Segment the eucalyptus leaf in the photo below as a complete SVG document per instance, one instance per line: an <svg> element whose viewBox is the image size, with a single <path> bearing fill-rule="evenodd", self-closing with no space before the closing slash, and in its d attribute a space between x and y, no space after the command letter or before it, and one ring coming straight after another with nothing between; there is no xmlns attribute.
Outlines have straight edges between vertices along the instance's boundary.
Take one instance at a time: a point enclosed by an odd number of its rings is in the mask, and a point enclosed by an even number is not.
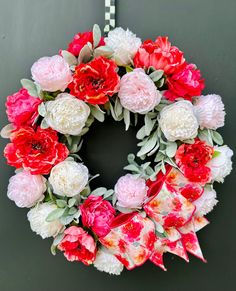
<svg viewBox="0 0 236 291"><path fill-rule="evenodd" d="M49 214L46 219L47 222L50 222L56 220L62 216L64 214L65 210L64 208L58 208L54 210L50 213Z"/></svg>
<svg viewBox="0 0 236 291"><path fill-rule="evenodd" d="M14 128L12 124L8 124L2 128L0 134L2 138L10 138L12 130L14 130Z"/></svg>
<svg viewBox="0 0 236 291"><path fill-rule="evenodd" d="M127 131L129 129L130 123L130 111L126 109L124 109L124 116L125 130Z"/></svg>
<svg viewBox="0 0 236 291"><path fill-rule="evenodd" d="M77 212L77 208L73 207L71 208L70 209L68 213L69 215L73 215Z"/></svg>
<svg viewBox="0 0 236 291"><path fill-rule="evenodd" d="M56 203L59 208L65 208L67 206L67 202L64 200L58 199L57 198Z"/></svg>
<svg viewBox="0 0 236 291"><path fill-rule="evenodd" d="M114 194L114 190L112 189L108 190L107 191L104 195L103 198L105 199L109 197Z"/></svg>
<svg viewBox="0 0 236 291"><path fill-rule="evenodd" d="M166 149L166 152L167 156L171 158L175 156L177 149L177 143L175 142L168 142Z"/></svg>
<svg viewBox="0 0 236 291"><path fill-rule="evenodd" d="M95 24L94 23L93 30L93 45L95 49L97 46L98 46L101 39L101 31L99 25Z"/></svg>
<svg viewBox="0 0 236 291"><path fill-rule="evenodd" d="M155 131L150 137L146 143L140 150L137 154L138 157L140 157L146 154L152 150L155 146L157 142L157 131Z"/></svg>
<svg viewBox="0 0 236 291"><path fill-rule="evenodd" d="M94 118L101 122L103 122L105 119L105 114L100 110L96 107L95 106L91 106L91 113Z"/></svg>
<svg viewBox="0 0 236 291"><path fill-rule="evenodd" d="M147 114L146 114L144 119L145 125L145 134L148 136L151 132L155 124L155 120L152 120L150 116Z"/></svg>
<svg viewBox="0 0 236 291"><path fill-rule="evenodd" d="M55 237L53 241L53 245L56 246L61 242L65 235L64 233L61 233L59 234Z"/></svg>
<svg viewBox="0 0 236 291"><path fill-rule="evenodd" d="M143 127L141 127L138 131L136 135L136 138L140 140L144 138L146 136L145 127L144 125Z"/></svg>
<svg viewBox="0 0 236 291"><path fill-rule="evenodd" d="M139 171L138 167L132 164L125 166L124 169L125 170L139 173Z"/></svg>
<svg viewBox="0 0 236 291"><path fill-rule="evenodd" d="M164 71L162 70L156 70L149 75L149 76L152 80L153 82L157 82L163 75Z"/></svg>
<svg viewBox="0 0 236 291"><path fill-rule="evenodd" d="M147 156L151 156L152 155L158 150L159 146L159 142L157 139L157 144L156 145L147 155Z"/></svg>
<svg viewBox="0 0 236 291"><path fill-rule="evenodd" d="M28 90L29 95L36 97L38 97L37 87L36 86L34 82L28 79L21 79L21 81L20 81L23 87Z"/></svg>
<svg viewBox="0 0 236 291"><path fill-rule="evenodd" d="M135 155L131 153L132 154L128 154L127 159L129 163L133 163L135 159Z"/></svg>
<svg viewBox="0 0 236 291"><path fill-rule="evenodd" d="M103 56L107 58L113 57L112 56L114 52L110 47L106 46L101 46L97 47L94 51L94 56L95 58L99 56Z"/></svg>
<svg viewBox="0 0 236 291"><path fill-rule="evenodd" d="M216 131L211 131L211 135L213 140L216 144L221 145L223 144L223 139L221 135Z"/></svg>
<svg viewBox="0 0 236 291"><path fill-rule="evenodd" d="M77 201L76 198L72 197L74 198L70 198L68 202L68 207L70 208L75 205Z"/></svg>
<svg viewBox="0 0 236 291"><path fill-rule="evenodd" d="M118 206L116 207L118 211L121 211L119 212L126 214L131 213L135 210L132 209L121 207Z"/></svg>
<svg viewBox="0 0 236 291"><path fill-rule="evenodd" d="M118 96L115 101L115 103L114 110L117 117L118 117L122 114L123 108L120 102Z"/></svg>
<svg viewBox="0 0 236 291"><path fill-rule="evenodd" d="M62 56L69 65L70 66L77 65L78 61L76 57L71 53L65 50L62 50L61 53Z"/></svg>
<svg viewBox="0 0 236 291"><path fill-rule="evenodd" d="M81 50L79 54L78 61L79 64L84 63L86 63L90 61L92 57L92 55L90 47L87 45L85 45Z"/></svg>
<svg viewBox="0 0 236 291"><path fill-rule="evenodd" d="M45 117L46 113L46 107L44 103L42 102L38 107L38 111L39 115L42 115L40 116Z"/></svg>
<svg viewBox="0 0 236 291"><path fill-rule="evenodd" d="M96 189L91 192L91 195L98 196L103 196L107 190L105 187L100 187Z"/></svg>
<svg viewBox="0 0 236 291"><path fill-rule="evenodd" d="M67 225L71 223L74 219L73 215L69 215L67 216L61 217L59 218L60 222L64 225Z"/></svg>
<svg viewBox="0 0 236 291"><path fill-rule="evenodd" d="M46 129L50 127L49 126L44 118L41 122L40 126L42 129Z"/></svg>

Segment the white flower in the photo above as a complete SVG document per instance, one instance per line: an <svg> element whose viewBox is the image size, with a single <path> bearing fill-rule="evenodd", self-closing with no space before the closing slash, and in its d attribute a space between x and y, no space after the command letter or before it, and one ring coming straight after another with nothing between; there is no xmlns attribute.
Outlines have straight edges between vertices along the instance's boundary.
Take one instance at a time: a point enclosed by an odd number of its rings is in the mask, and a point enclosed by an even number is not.
<svg viewBox="0 0 236 291"><path fill-rule="evenodd" d="M64 161L59 163L53 167L50 174L49 181L53 188L54 193L63 196L72 197L80 193L85 187L88 182L88 171L87 167L80 163L75 162L75 161L66 160Z"/></svg>
<svg viewBox="0 0 236 291"><path fill-rule="evenodd" d="M193 106L191 102L184 100L183 101L179 101L165 107L164 107L160 113L160 118L159 123L162 130L167 140L172 141L180 140L183 141L189 139L195 138L197 136L199 124L193 110Z"/></svg>
<svg viewBox="0 0 236 291"><path fill-rule="evenodd" d="M9 199L13 200L18 207L25 207L29 208L33 206L38 202L42 200L44 197L43 193L46 191L46 180L43 176L39 175L32 175L27 171L21 171L15 175L10 178L9 182L7 196L8 194Z"/></svg>
<svg viewBox="0 0 236 291"><path fill-rule="evenodd" d="M133 71L124 75L121 79L120 84L120 88L118 94L121 104L125 108L132 112L141 114L145 114L150 111L154 109L155 106L159 104L162 96L156 87L154 83L150 77L146 75L145 71L142 69L134 69Z"/></svg>
<svg viewBox="0 0 236 291"><path fill-rule="evenodd" d="M218 202L215 190L214 189L209 187L205 187L203 194L196 200L193 203L196 207L195 215L199 216L203 216L207 214L212 211L214 207Z"/></svg>
<svg viewBox="0 0 236 291"><path fill-rule="evenodd" d="M119 27L118 27L108 33L108 38L107 36L104 40L106 45L113 49L114 53L114 57L117 64L121 66L125 66L129 65L134 57L134 56L141 45L141 39L139 38L127 28L126 32L123 28Z"/></svg>
<svg viewBox="0 0 236 291"><path fill-rule="evenodd" d="M217 153L217 155L210 160L207 165L211 170L212 178L213 181L222 182L224 182L224 178L228 175L229 175L232 170L232 163L231 159L233 155L233 151L226 145L222 146L215 146L214 149Z"/></svg>
<svg viewBox="0 0 236 291"><path fill-rule="evenodd" d="M45 120L50 127L55 130L63 134L79 135L84 127L90 113L90 109L88 105L84 102L67 93L60 93L54 101L50 101L46 103L46 111Z"/></svg>
<svg viewBox="0 0 236 291"><path fill-rule="evenodd" d="M220 127L224 127L225 116L224 105L220 96L215 94L209 94L211 95L202 96L198 97L195 99L194 110L199 122L200 127L203 128L213 129L215 130Z"/></svg>
<svg viewBox="0 0 236 291"><path fill-rule="evenodd" d="M51 204L47 202L48 203L43 203L36 206L29 211L27 215L32 231L36 232L39 235L44 239L50 237L55 236L62 230L64 226L63 225L59 220L55 220L51 222L47 222L46 219L49 214L50 213L58 207L54 204Z"/></svg>
<svg viewBox="0 0 236 291"><path fill-rule="evenodd" d="M113 255L106 252L101 249L97 253L96 258L94 262L94 266L100 271L102 271L106 272L110 274L116 275L120 275L123 269L123 264Z"/></svg>

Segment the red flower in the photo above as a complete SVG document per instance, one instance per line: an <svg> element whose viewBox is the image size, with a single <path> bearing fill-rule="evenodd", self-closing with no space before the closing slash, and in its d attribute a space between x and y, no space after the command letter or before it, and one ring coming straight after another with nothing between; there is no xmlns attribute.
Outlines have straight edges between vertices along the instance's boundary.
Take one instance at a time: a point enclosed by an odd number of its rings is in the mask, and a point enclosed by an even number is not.
<svg viewBox="0 0 236 291"><path fill-rule="evenodd" d="M192 202L196 200L201 196L203 192L203 188L199 187L199 185L189 184L185 185L182 189L181 187L180 191L182 195L183 196L191 202Z"/></svg>
<svg viewBox="0 0 236 291"><path fill-rule="evenodd" d="M37 110L39 105L42 101L38 98L31 96L26 89L22 88L17 92L7 97L6 107L6 111L8 116L8 120L12 123L17 127L23 126L26 125L32 125L34 121L38 114Z"/></svg>
<svg viewBox="0 0 236 291"><path fill-rule="evenodd" d="M209 146L203 141L196 139L194 144L182 144L178 149L175 156L176 162L177 164L184 173L187 179L191 182L198 182L203 184L208 183L211 177L211 173L210 169L206 166L207 162L212 158L214 151L213 147Z"/></svg>
<svg viewBox="0 0 236 291"><path fill-rule="evenodd" d="M167 228L172 227L179 228L183 226L186 222L186 221L183 217L175 215L175 214L170 213L169 215L168 213L168 215L164 217L164 227Z"/></svg>
<svg viewBox="0 0 236 291"><path fill-rule="evenodd" d="M183 52L176 47L170 45L172 44L168 41L168 37L163 37L159 36L154 42L151 40L146 40L141 46L136 54L134 58L134 63L135 67L147 68L151 66L155 68L156 70L160 69L164 71L166 75L172 74L176 72L181 68L185 61L183 56Z"/></svg>
<svg viewBox="0 0 236 291"><path fill-rule="evenodd" d="M191 101L192 96L199 96L204 88L205 84L204 83L204 79L201 79L201 75L200 70L196 69L196 66L193 64L187 64L186 62L186 64L181 70L176 73L172 75L167 77L167 84L168 88L166 92L165 90L164 96L168 99L172 101L173 101L177 98L181 97Z"/></svg>
<svg viewBox="0 0 236 291"><path fill-rule="evenodd" d="M71 226L65 230L65 236L61 242L59 243L58 248L59 250L64 251L64 256L70 261L80 261L84 263L85 265L89 265L92 264L95 259L96 255L96 245L93 238L88 233L84 231L81 227Z"/></svg>
<svg viewBox="0 0 236 291"><path fill-rule="evenodd" d="M5 147L4 154L7 160L8 164L17 168L23 168L30 171L31 174L49 174L52 167L56 164L64 160L68 156L69 152L65 145L58 142L58 137L56 131L49 129L41 129L39 126L36 131L30 127L23 127L14 131L13 131L10 138L11 142Z"/></svg>
<svg viewBox="0 0 236 291"><path fill-rule="evenodd" d="M89 32L79 33L74 36L73 40L69 43L68 48L67 50L73 54L73 55L78 56L82 48L89 42L93 45L93 34L90 30ZM101 39L98 46L100 46L105 45L104 38L101 38Z"/></svg>
<svg viewBox="0 0 236 291"><path fill-rule="evenodd" d="M138 222L130 221L122 227L122 231L127 237L129 241L134 241L138 239L141 233L141 231L143 228L142 224Z"/></svg>
<svg viewBox="0 0 236 291"><path fill-rule="evenodd" d="M118 91L119 85L119 77L116 71L117 67L114 61L107 59L103 57L99 57L86 64L81 64L76 67L74 77L73 75L73 80L69 85L70 93L75 96L82 100L86 101L91 104L105 104L109 100L107 96L111 96Z"/></svg>
<svg viewBox="0 0 236 291"><path fill-rule="evenodd" d="M90 195L80 207L82 218L82 222L84 226L91 228L91 229L98 237L102 237L106 236L109 232L110 230L110 226L111 222L115 215L115 210L108 201L102 199L102 197L98 196Z"/></svg>

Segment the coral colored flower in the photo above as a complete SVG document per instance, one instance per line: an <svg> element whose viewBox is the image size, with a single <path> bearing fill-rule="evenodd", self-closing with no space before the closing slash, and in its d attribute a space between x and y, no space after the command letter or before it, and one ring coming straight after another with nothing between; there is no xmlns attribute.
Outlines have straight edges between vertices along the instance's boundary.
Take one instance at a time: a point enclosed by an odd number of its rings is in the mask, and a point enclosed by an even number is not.
<svg viewBox="0 0 236 291"><path fill-rule="evenodd" d="M212 159L214 151L213 147L209 146L203 141L196 139L194 144L182 144L178 149L175 156L176 162L177 164L184 173L187 179L191 182L198 182L204 184L210 181L211 177L211 172L210 168L205 165Z"/></svg>
<svg viewBox="0 0 236 291"><path fill-rule="evenodd" d="M65 236L61 242L59 243L58 248L59 250L64 251L64 256L70 261L80 261L86 265L89 265L93 263L95 259L96 255L96 245L94 240L91 235L90 235L80 227L72 226L64 230Z"/></svg>
<svg viewBox="0 0 236 291"><path fill-rule="evenodd" d="M164 96L168 99L172 101L173 101L177 98L181 97L185 99L190 100L192 99L192 97L201 95L201 93L205 86L204 79L201 78L201 75L200 70L196 69L196 66L193 64L186 64L181 70L176 73L172 75L167 77L167 84L168 88L166 92L165 90Z"/></svg>
<svg viewBox="0 0 236 291"><path fill-rule="evenodd" d="M6 106L6 112L8 116L8 120L12 123L17 127L27 125L31 126L38 115L38 111L37 110L39 105L42 101L38 98L31 96L26 89L22 88L17 92L7 97Z"/></svg>
<svg viewBox="0 0 236 291"><path fill-rule="evenodd" d="M168 41L168 37L163 37L159 36L155 41L149 40L144 41L144 42L139 49L134 58L134 63L135 67L147 68L151 66L157 70L159 69L164 70L165 74L169 75L175 73L182 67L185 62L184 56L182 51L181 51L176 47L170 45L172 44Z"/></svg>
<svg viewBox="0 0 236 291"><path fill-rule="evenodd" d="M43 57L36 61L33 65L31 69L32 77L35 82L39 84L42 89L43 90L53 92L58 90L63 91L67 88L67 86L72 80L72 74L69 66L62 56L56 55L55 55L51 57Z"/></svg>
<svg viewBox="0 0 236 291"><path fill-rule="evenodd" d="M102 199L102 197L98 196L90 195L80 207L83 225L90 228L99 237L103 237L108 234L110 230L110 226L111 222L115 215L115 210L108 201Z"/></svg>
<svg viewBox="0 0 236 291"><path fill-rule="evenodd" d="M110 60L103 57L98 57L90 62L90 63L78 65L75 69L75 73L73 77L73 81L69 85L70 93L75 96L82 100L86 101L91 104L105 104L109 100L108 97L111 96L118 91L119 85L119 77L116 71L117 67L113 60Z"/></svg>
<svg viewBox="0 0 236 291"><path fill-rule="evenodd" d="M17 168L23 168L28 171L32 174L49 174L52 167L56 164L64 160L68 156L69 152L65 145L58 142L58 137L56 131L49 129L41 129L39 126L36 131L30 127L23 127L14 131L13 131L10 138L11 142L5 147L4 154L7 160L8 164Z"/></svg>
<svg viewBox="0 0 236 291"><path fill-rule="evenodd" d="M69 43L68 48L67 50L71 53L76 56L78 56L82 48L89 42L93 45L93 34L91 31L87 31L89 32L78 33L74 36L73 40ZM105 45L103 36L100 41L98 46L100 46Z"/></svg>

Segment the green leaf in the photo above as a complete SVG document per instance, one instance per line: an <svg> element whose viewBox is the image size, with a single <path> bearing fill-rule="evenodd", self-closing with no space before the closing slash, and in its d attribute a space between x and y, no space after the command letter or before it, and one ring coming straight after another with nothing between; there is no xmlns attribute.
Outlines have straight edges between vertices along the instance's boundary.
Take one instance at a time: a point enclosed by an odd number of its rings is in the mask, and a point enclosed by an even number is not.
<svg viewBox="0 0 236 291"><path fill-rule="evenodd" d="M107 191L104 195L103 198L105 199L109 197L114 194L114 190L112 189L108 190Z"/></svg>
<svg viewBox="0 0 236 291"><path fill-rule="evenodd" d="M128 154L127 159L130 164L132 164L133 163L135 159L135 155L131 153L132 154Z"/></svg>
<svg viewBox="0 0 236 291"><path fill-rule="evenodd" d="M149 156L150 156L154 154L158 149L160 145L159 146L159 142L157 139L157 143L156 146L146 155Z"/></svg>
<svg viewBox="0 0 236 291"><path fill-rule="evenodd" d="M130 123L130 111L126 109L124 109L124 116L125 130L127 131L129 129Z"/></svg>
<svg viewBox="0 0 236 291"><path fill-rule="evenodd" d="M40 126L42 129L46 129L50 127L49 126L44 118L41 122Z"/></svg>
<svg viewBox="0 0 236 291"><path fill-rule="evenodd" d="M171 158L175 156L177 148L177 143L175 142L168 142L166 149L166 152L167 156Z"/></svg>
<svg viewBox="0 0 236 291"><path fill-rule="evenodd" d="M34 82L28 79L21 79L21 81L20 81L23 87L28 90L29 95L33 96L38 97L37 87L36 86Z"/></svg>
<svg viewBox="0 0 236 291"><path fill-rule="evenodd" d="M90 47L87 45L85 45L81 50L78 58L78 62L79 64L84 63L86 63L90 61L92 57L92 55Z"/></svg>
<svg viewBox="0 0 236 291"><path fill-rule="evenodd" d="M146 143L140 150L137 154L138 157L140 157L148 153L149 152L156 146L157 142L157 131L155 131L150 137Z"/></svg>
<svg viewBox="0 0 236 291"><path fill-rule="evenodd" d="M114 110L117 117L118 117L122 114L123 108L120 102L118 96L115 101L115 103Z"/></svg>
<svg viewBox="0 0 236 291"><path fill-rule="evenodd" d="M68 213L69 215L73 215L77 212L77 208L73 207L71 208L70 209Z"/></svg>
<svg viewBox="0 0 236 291"><path fill-rule="evenodd" d="M130 66L126 66L125 69L126 69L126 73L132 72L134 69Z"/></svg>
<svg viewBox="0 0 236 291"><path fill-rule="evenodd" d="M65 50L62 50L61 53L62 56L69 65L70 66L77 65L78 61L76 57L71 53Z"/></svg>
<svg viewBox="0 0 236 291"><path fill-rule="evenodd" d="M55 237L53 241L53 245L56 246L61 242L65 235L64 233L61 233L59 234Z"/></svg>
<svg viewBox="0 0 236 291"><path fill-rule="evenodd" d="M70 198L68 202L68 207L70 208L75 205L77 201L76 198Z"/></svg>
<svg viewBox="0 0 236 291"><path fill-rule="evenodd" d="M45 117L46 113L46 108L44 103L42 102L38 107L38 113L43 117Z"/></svg>
<svg viewBox="0 0 236 291"><path fill-rule="evenodd" d="M98 45L101 39L101 32L100 27L96 24L94 24L93 29L93 45L95 49Z"/></svg>
<svg viewBox="0 0 236 291"><path fill-rule="evenodd" d="M89 107L91 108L91 113L94 118L101 122L103 122L105 119L105 114L100 110L99 110L98 106L96 106L98 107L94 106Z"/></svg>
<svg viewBox="0 0 236 291"><path fill-rule="evenodd" d="M219 157L218 156L222 153L216 150L215 149L212 157L213 158Z"/></svg>
<svg viewBox="0 0 236 291"><path fill-rule="evenodd" d="M67 206L67 202L64 200L58 199L57 198L56 203L59 208L65 208Z"/></svg>
<svg viewBox="0 0 236 291"><path fill-rule="evenodd" d="M216 144L221 145L223 144L223 139L221 135L217 132L215 131L211 131L211 135L213 140Z"/></svg>
<svg viewBox="0 0 236 291"><path fill-rule="evenodd" d="M106 46L99 46L101 47L97 47L94 51L94 56L95 58L99 56L103 56L107 58L113 57L112 56L114 52L110 47Z"/></svg>
<svg viewBox="0 0 236 291"><path fill-rule="evenodd" d="M140 140L144 138L146 135L145 130L145 126L142 126L138 131L136 135L136 138Z"/></svg>
<svg viewBox="0 0 236 291"><path fill-rule="evenodd" d="M151 117L147 114L146 114L144 119L145 125L145 133L147 136L150 135L151 132L156 122L156 121L151 119Z"/></svg>
<svg viewBox="0 0 236 291"><path fill-rule="evenodd" d="M126 166L122 169L129 171L135 172L139 173L139 171L138 167L132 164Z"/></svg>
<svg viewBox="0 0 236 291"><path fill-rule="evenodd" d="M153 82L157 82L163 75L164 71L162 70L156 70L149 75L149 76L152 80Z"/></svg>
<svg viewBox="0 0 236 291"><path fill-rule="evenodd" d="M91 192L91 195L99 196L103 196L107 190L105 187L100 187L96 189Z"/></svg>
<svg viewBox="0 0 236 291"><path fill-rule="evenodd" d="M50 213L49 214L46 219L47 222L50 222L56 220L62 216L64 214L65 210L66 209L60 208L58 208L54 210Z"/></svg>
<svg viewBox="0 0 236 291"><path fill-rule="evenodd" d="M119 212L120 210L120 212L125 214L132 213L134 210L133 209L121 207L118 206L116 207Z"/></svg>
<svg viewBox="0 0 236 291"><path fill-rule="evenodd" d="M2 128L0 134L2 138L10 138L12 130L14 130L13 126L11 125L13 124L8 124Z"/></svg>

